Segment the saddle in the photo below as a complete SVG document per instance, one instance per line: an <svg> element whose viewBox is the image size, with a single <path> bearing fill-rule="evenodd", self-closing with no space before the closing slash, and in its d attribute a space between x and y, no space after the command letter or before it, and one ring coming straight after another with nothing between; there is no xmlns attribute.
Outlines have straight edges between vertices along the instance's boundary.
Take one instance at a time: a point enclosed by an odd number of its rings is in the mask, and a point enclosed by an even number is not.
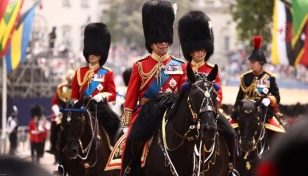
<svg viewBox="0 0 308 176"><path fill-rule="evenodd" d="M116 143L108 159L107 164L105 167L105 171L112 170L121 169L122 162L121 157L122 159L122 154L124 149L125 143L127 137L124 133ZM141 160L141 168L143 168L145 166L148 152L152 143L153 137L149 139L151 140L146 141L144 145L142 147L142 152L140 162ZM139 149L138 151L140 151Z"/></svg>

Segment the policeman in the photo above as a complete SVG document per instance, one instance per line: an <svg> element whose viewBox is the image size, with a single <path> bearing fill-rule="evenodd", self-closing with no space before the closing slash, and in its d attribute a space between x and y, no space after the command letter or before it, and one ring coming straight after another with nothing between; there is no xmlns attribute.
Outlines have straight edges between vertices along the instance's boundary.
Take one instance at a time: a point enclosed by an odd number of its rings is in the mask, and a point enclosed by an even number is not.
<svg viewBox="0 0 308 176"><path fill-rule="evenodd" d="M15 155L15 154L17 147L17 143L18 125L18 110L16 106L13 106L13 111L9 117L8 116L7 127L7 133L9 137L10 144L9 155Z"/></svg>

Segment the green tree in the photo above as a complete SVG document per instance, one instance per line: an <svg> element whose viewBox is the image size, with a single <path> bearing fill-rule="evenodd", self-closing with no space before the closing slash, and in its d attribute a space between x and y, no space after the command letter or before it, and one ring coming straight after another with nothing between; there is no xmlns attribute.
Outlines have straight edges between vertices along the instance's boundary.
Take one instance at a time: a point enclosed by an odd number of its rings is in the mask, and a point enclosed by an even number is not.
<svg viewBox="0 0 308 176"><path fill-rule="evenodd" d="M239 40L244 42L245 45L251 47L253 36L258 35L262 36L263 40L263 47L267 46L272 40L272 21L274 4L274 0L267 0L263 1L257 0L234 0L230 5L230 11L232 15L233 19L236 24L237 33Z"/></svg>

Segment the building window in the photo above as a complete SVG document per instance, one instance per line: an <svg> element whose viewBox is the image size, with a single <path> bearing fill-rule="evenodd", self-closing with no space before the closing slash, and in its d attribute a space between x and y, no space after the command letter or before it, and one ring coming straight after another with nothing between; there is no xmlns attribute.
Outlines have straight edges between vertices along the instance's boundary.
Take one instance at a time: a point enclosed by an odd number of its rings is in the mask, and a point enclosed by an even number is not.
<svg viewBox="0 0 308 176"><path fill-rule="evenodd" d="M88 7L88 0L81 0L81 7L85 8Z"/></svg>
<svg viewBox="0 0 308 176"><path fill-rule="evenodd" d="M229 44L230 46L230 37L229 36L225 36L224 39L224 49L225 51L229 51L230 47Z"/></svg>
<svg viewBox="0 0 308 176"><path fill-rule="evenodd" d="M62 27L62 38L61 47L60 49L67 51L70 47L71 49L71 27L68 25L66 25Z"/></svg>
<svg viewBox="0 0 308 176"><path fill-rule="evenodd" d="M62 3L63 7L69 7L70 5L70 1L68 0L63 0Z"/></svg>

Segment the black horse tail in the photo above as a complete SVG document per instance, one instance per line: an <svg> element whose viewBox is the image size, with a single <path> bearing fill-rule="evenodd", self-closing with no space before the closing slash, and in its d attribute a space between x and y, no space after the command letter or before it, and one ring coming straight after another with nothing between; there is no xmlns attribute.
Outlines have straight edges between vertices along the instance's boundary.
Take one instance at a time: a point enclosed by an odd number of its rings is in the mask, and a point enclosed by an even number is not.
<svg viewBox="0 0 308 176"><path fill-rule="evenodd" d="M161 123L163 116L164 112L173 105L177 97L177 95L170 93L162 93L151 99L146 103L144 104L139 113L137 118L134 123L131 129L130 136L131 140L148 140L156 131Z"/></svg>

